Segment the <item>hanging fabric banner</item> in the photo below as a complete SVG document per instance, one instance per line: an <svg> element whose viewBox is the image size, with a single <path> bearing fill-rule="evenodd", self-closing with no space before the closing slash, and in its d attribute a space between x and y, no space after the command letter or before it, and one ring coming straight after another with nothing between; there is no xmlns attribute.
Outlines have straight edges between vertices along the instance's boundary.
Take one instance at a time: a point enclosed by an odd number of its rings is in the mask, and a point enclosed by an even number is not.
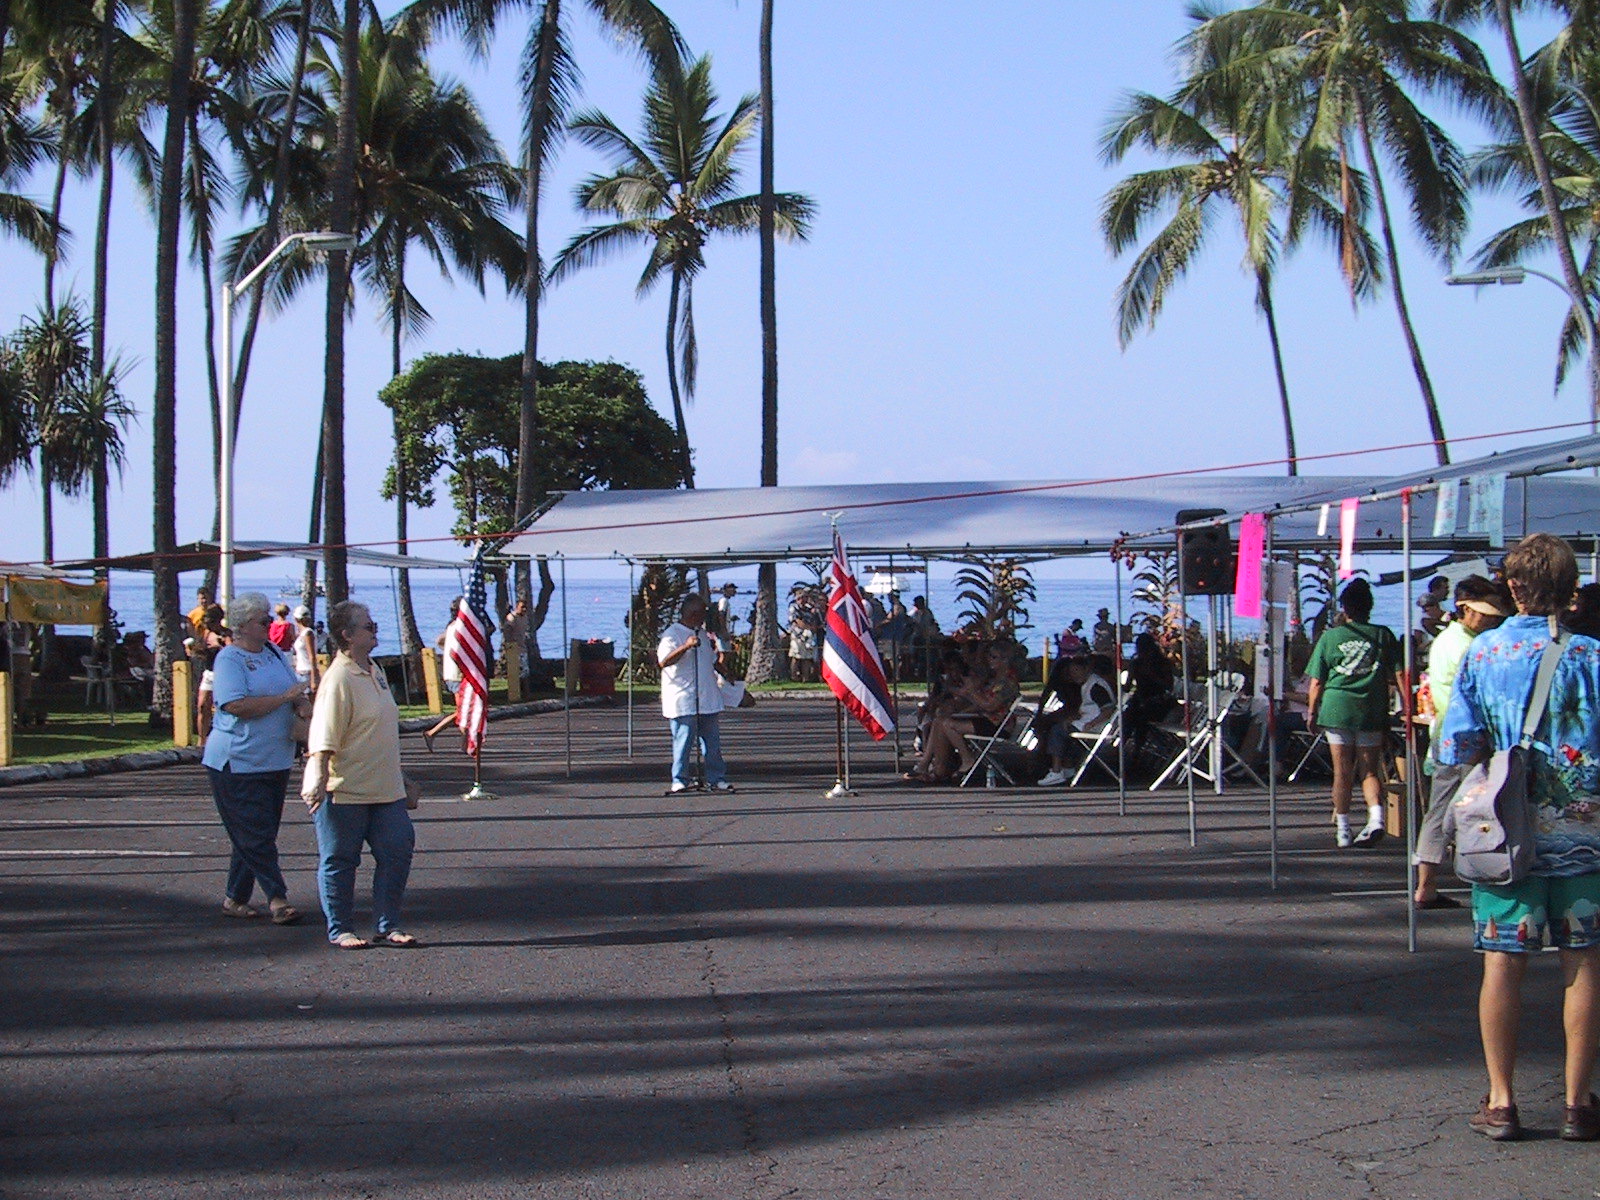
<svg viewBox="0 0 1600 1200"><path fill-rule="evenodd" d="M5 581L7 595L6 618L21 623L75 625L100 625L105 619L107 592L106 582L80 584L59 580L9 576Z"/></svg>
<svg viewBox="0 0 1600 1200"><path fill-rule="evenodd" d="M1460 489L1458 481L1450 480L1440 485L1436 493L1436 504L1432 534L1436 538L1451 537L1457 532L1459 522L1458 509L1459 493Z"/></svg>
<svg viewBox="0 0 1600 1200"><path fill-rule="evenodd" d="M1352 559L1359 499L1351 498L1342 501L1340 507L1340 551L1338 569L1338 578L1342 580L1350 577L1353 573Z"/></svg>
<svg viewBox="0 0 1600 1200"><path fill-rule="evenodd" d="M1262 564L1265 540L1265 518L1263 514L1249 513L1242 516L1238 541L1234 611L1239 617L1260 618L1262 614Z"/></svg>
<svg viewBox="0 0 1600 1200"><path fill-rule="evenodd" d="M1504 511L1507 476L1504 472L1468 477L1468 515L1467 532L1486 534L1492 549L1505 546Z"/></svg>

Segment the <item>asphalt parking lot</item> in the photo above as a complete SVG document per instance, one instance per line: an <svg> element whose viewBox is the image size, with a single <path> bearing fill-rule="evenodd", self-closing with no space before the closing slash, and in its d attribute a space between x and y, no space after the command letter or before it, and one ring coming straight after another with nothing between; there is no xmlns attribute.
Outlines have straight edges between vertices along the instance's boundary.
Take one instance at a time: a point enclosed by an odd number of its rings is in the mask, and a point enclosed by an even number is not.
<svg viewBox="0 0 1600 1200"><path fill-rule="evenodd" d="M1252 791L1200 797L1200 845L1190 848L1181 790L1136 795L1122 816L1114 792L1053 789L936 790L898 785L887 749L855 743L856 796L831 801L833 707L791 700L728 716L724 734L737 794L665 797L665 728L642 709L631 762L620 710L574 713L575 773L567 778L560 714L493 725L484 770L498 801L462 804L470 765L406 738L407 766L427 781L406 922L426 946L341 953L328 947L315 908L314 837L295 799L280 839L292 893L309 918L296 928L224 919L219 911L227 846L197 766L0 789L0 1194L9 1197L973 1197L1585 1197L1600 1195L1600 1146L1560 1143L1558 977L1552 960L1531 972L1520 1083L1530 1141L1493 1146L1465 1128L1483 1088L1475 1027L1476 965L1463 915L1426 913L1418 953L1407 953L1401 850L1334 851L1321 792L1292 790L1284 800L1280 888L1268 888L1265 797Z"/></svg>

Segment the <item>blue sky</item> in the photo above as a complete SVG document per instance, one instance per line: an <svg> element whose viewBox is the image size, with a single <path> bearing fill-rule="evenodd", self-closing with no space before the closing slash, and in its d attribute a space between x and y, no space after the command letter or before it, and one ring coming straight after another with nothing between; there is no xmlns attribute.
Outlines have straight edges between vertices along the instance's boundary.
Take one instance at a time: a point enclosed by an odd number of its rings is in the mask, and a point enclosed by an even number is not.
<svg viewBox="0 0 1600 1200"><path fill-rule="evenodd" d="M1101 167L1096 138L1121 92L1172 87L1171 45L1187 27L1179 0L1057 4L1000 1L981 10L943 0L777 0L777 186L810 193L819 209L811 242L778 252L783 483L1096 477L1277 458L1283 447L1267 344L1231 229L1220 227L1203 262L1175 290L1154 331L1119 350L1112 307L1127 261L1112 261L1097 230L1098 203L1123 170ZM1554 346L1565 298L1542 281L1477 293L1443 286L1444 269L1402 236L1402 266L1420 338L1452 438L1586 418L1582 379L1552 396ZM1279 318L1302 455L1423 440L1427 427L1388 295L1353 312L1326 251L1310 246L1283 267L1278 287ZM265 323L252 368L239 449L239 538L304 537L321 392L321 294L310 294ZM701 388L688 416L701 486L752 486L758 479L760 373L755 243L712 245L696 294ZM542 358L612 358L641 369L655 404L669 410L663 360L664 292L638 302L632 290L642 261L626 259L563 284L545 300ZM375 396L389 374L387 336L365 296L348 338L349 521L354 542L392 537L393 509L376 495L389 455L387 416ZM124 172L113 234L112 342L132 366L125 391L143 415L151 397L153 220ZM187 270L180 285L179 539L207 535L213 504L198 275ZM509 353L521 347L521 302L492 287L485 297L417 271L416 285L436 324L405 351ZM711 52L725 104L756 85L757 0L666 0L692 49ZM479 63L448 47L440 66L470 84L502 140L513 148L519 124L515 70L527 18L507 20L495 54ZM643 75L582 13L574 21L588 104L636 129ZM141 415L112 517L113 552L143 550L151 543L149 418ZM569 144L547 192L542 240L550 254L581 224L569 200L575 181L602 165L589 150ZM14 244L0 244L0 328L10 329L39 302L40 260ZM31 561L40 555L37 487L25 479L8 491L0 558ZM61 279L88 297L94 197L81 183L70 188L66 218L77 238ZM57 556L90 553L87 502L58 501ZM1328 473L1383 472L1425 465L1429 451L1411 450L1329 463ZM1478 200L1469 250L1517 215L1506 198ZM442 505L412 515L414 537L443 536L453 519ZM1482 137L1472 123L1446 118L1467 144ZM1548 26L1529 25L1524 45L1537 46ZM50 182L41 176L29 186L42 200ZM755 190L754 142L745 172Z"/></svg>

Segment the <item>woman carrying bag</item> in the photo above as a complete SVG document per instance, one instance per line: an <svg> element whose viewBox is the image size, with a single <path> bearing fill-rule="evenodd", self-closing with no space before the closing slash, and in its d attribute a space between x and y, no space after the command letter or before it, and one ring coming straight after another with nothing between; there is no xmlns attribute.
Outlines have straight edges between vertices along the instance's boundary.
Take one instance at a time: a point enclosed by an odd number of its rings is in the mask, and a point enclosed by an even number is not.
<svg viewBox="0 0 1600 1200"><path fill-rule="evenodd" d="M331 945L343 949L361 949L373 944L408 947L417 945L417 939L399 928L399 918L414 848L414 832L408 809L416 806L401 769L397 707L383 672L371 659L378 632L367 607L347 600L331 607L327 626L338 652L318 687L309 733L307 762L301 792L315 823L320 855L318 882ZM354 930L354 881L364 845L372 851L374 936L369 942Z"/></svg>

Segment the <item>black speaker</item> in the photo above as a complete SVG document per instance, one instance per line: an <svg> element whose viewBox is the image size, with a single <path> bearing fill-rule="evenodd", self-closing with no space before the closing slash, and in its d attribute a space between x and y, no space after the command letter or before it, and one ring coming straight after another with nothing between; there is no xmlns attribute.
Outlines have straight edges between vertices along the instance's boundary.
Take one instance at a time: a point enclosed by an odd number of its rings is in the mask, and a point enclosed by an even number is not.
<svg viewBox="0 0 1600 1200"><path fill-rule="evenodd" d="M1226 525L1215 525L1180 532L1180 541L1182 590L1185 595L1221 595L1233 593L1236 581L1236 562L1229 529ZM1176 518L1178 525L1225 515L1221 508L1178 511Z"/></svg>

